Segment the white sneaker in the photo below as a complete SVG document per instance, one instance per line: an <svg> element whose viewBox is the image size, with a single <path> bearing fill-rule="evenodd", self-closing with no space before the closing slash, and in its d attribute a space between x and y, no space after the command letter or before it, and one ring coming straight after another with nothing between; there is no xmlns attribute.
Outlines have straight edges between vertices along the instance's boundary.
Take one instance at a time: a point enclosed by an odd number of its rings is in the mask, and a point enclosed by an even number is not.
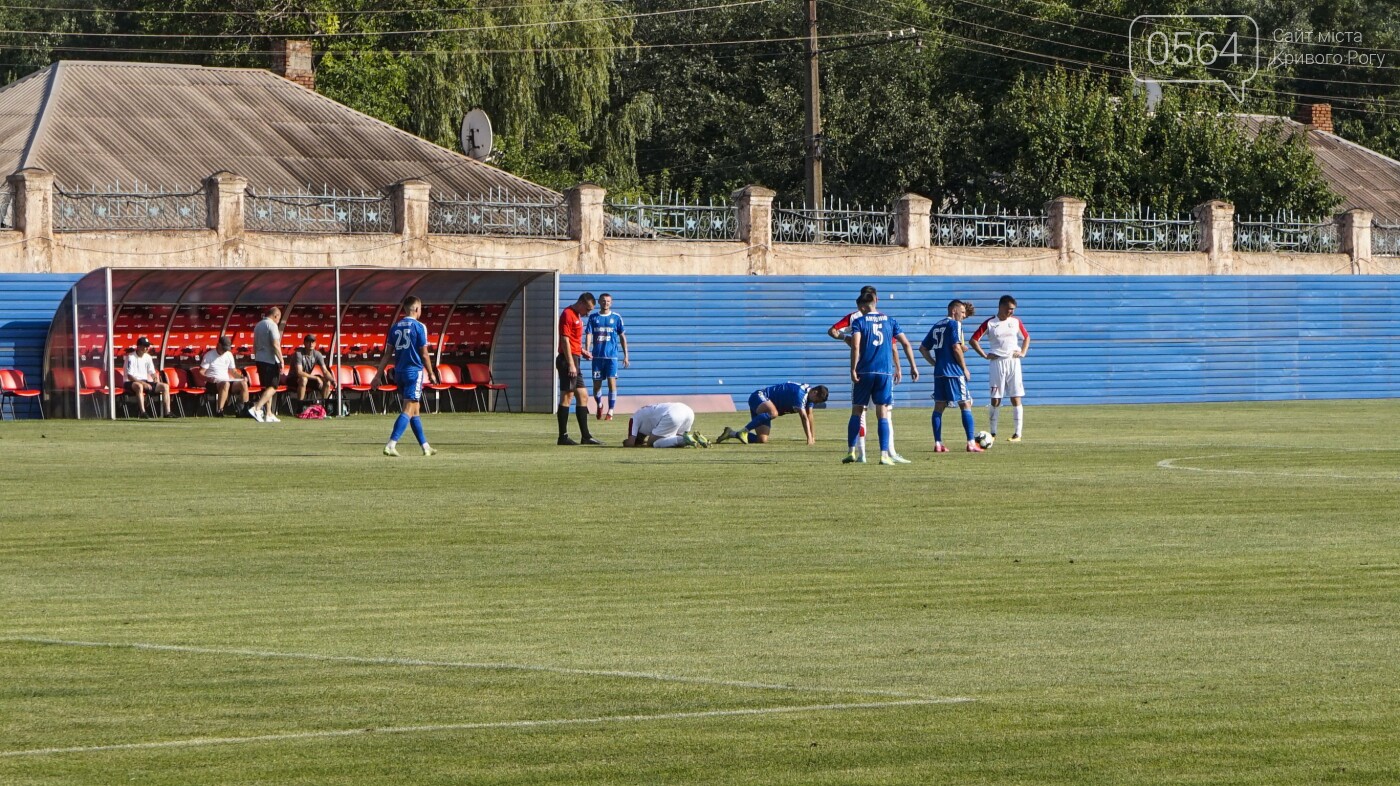
<svg viewBox="0 0 1400 786"><path fill-rule="evenodd" d="M424 457L435 455L439 452L430 446L423 446L422 449Z"/></svg>
<svg viewBox="0 0 1400 786"><path fill-rule="evenodd" d="M276 423L280 422L280 419L270 412L266 416L263 422L272 423Z"/></svg>
<svg viewBox="0 0 1400 786"><path fill-rule="evenodd" d="M252 418L258 422L265 422L265 417L263 411L260 409L255 408L250 410L250 414Z"/></svg>

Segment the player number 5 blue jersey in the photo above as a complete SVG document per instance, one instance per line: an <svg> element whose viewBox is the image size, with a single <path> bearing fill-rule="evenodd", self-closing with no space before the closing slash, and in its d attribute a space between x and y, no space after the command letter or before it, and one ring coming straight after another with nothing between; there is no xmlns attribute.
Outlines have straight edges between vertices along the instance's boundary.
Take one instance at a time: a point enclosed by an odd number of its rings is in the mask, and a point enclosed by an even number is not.
<svg viewBox="0 0 1400 786"><path fill-rule="evenodd" d="M896 320L882 313L872 312L852 321L851 330L854 338L858 333L860 344L856 371L858 375L877 374L894 375L894 359L891 346L895 339L904 334Z"/></svg>

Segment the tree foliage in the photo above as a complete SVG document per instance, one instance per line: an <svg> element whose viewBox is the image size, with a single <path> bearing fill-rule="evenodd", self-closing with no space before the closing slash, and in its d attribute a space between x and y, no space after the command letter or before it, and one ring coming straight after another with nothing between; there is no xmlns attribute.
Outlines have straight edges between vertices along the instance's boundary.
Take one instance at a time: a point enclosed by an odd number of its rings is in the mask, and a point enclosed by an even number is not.
<svg viewBox="0 0 1400 786"><path fill-rule="evenodd" d="M306 35L317 47L318 90L354 108L452 148L463 112L478 105L490 111L498 130L499 166L560 189L585 178L627 195L673 191L704 199L756 182L777 189L782 199L802 198L805 159L803 0L778 0L698 10L719 0L32 0L35 7L0 7L0 28L34 33L0 33L10 80L61 57L100 57L266 68L272 36ZM1149 113L1127 73L1127 25L1138 14L1199 13L1187 0L860 0L820 0L826 193L853 202L883 204L910 190L950 206L993 201L1030 208L1060 194L1082 195L1103 210L1141 204L1177 211L1209 198L1228 198L1245 210L1323 211L1335 202L1299 140L1281 128L1245 135L1234 112L1290 115L1298 102L1331 99L1339 132L1400 158L1400 62L1332 67L1272 62L1272 55L1321 50L1317 47L1269 41L1273 29L1360 31L1362 51L1400 51L1400 18L1392 4L1352 0L1248 0L1230 11L1255 16L1264 35L1263 64L1243 107L1211 84L1173 87L1156 113ZM152 39L123 38L123 32L158 35Z"/></svg>

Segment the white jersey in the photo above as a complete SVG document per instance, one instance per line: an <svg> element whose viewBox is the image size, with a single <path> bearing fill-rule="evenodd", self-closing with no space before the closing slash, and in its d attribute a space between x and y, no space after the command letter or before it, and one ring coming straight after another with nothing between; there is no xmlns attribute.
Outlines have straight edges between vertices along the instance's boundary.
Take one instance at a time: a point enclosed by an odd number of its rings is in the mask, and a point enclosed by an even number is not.
<svg viewBox="0 0 1400 786"><path fill-rule="evenodd" d="M676 402L650 404L639 409L633 414L629 427L629 436L649 436L660 438L675 436L690 430L693 425L695 416L693 410L685 404Z"/></svg>
<svg viewBox="0 0 1400 786"><path fill-rule="evenodd" d="M1023 323L1015 315L1003 320L993 317L983 322L969 339L979 342L987 354L994 358L1012 358L1029 336Z"/></svg>
<svg viewBox="0 0 1400 786"><path fill-rule="evenodd" d="M862 312L856 310L847 315L833 325L831 329L836 330L841 339L848 339L851 335L851 323L856 319L862 316Z"/></svg>

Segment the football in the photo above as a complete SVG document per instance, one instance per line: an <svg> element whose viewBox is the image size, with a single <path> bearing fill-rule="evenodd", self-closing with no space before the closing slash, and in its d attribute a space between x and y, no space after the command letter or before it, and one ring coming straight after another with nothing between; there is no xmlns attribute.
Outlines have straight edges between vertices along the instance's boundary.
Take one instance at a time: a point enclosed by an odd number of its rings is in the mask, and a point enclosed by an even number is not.
<svg viewBox="0 0 1400 786"><path fill-rule="evenodd" d="M995 440L995 436L986 431L980 431L975 434L974 440L976 444L984 449L990 449L993 445Z"/></svg>

